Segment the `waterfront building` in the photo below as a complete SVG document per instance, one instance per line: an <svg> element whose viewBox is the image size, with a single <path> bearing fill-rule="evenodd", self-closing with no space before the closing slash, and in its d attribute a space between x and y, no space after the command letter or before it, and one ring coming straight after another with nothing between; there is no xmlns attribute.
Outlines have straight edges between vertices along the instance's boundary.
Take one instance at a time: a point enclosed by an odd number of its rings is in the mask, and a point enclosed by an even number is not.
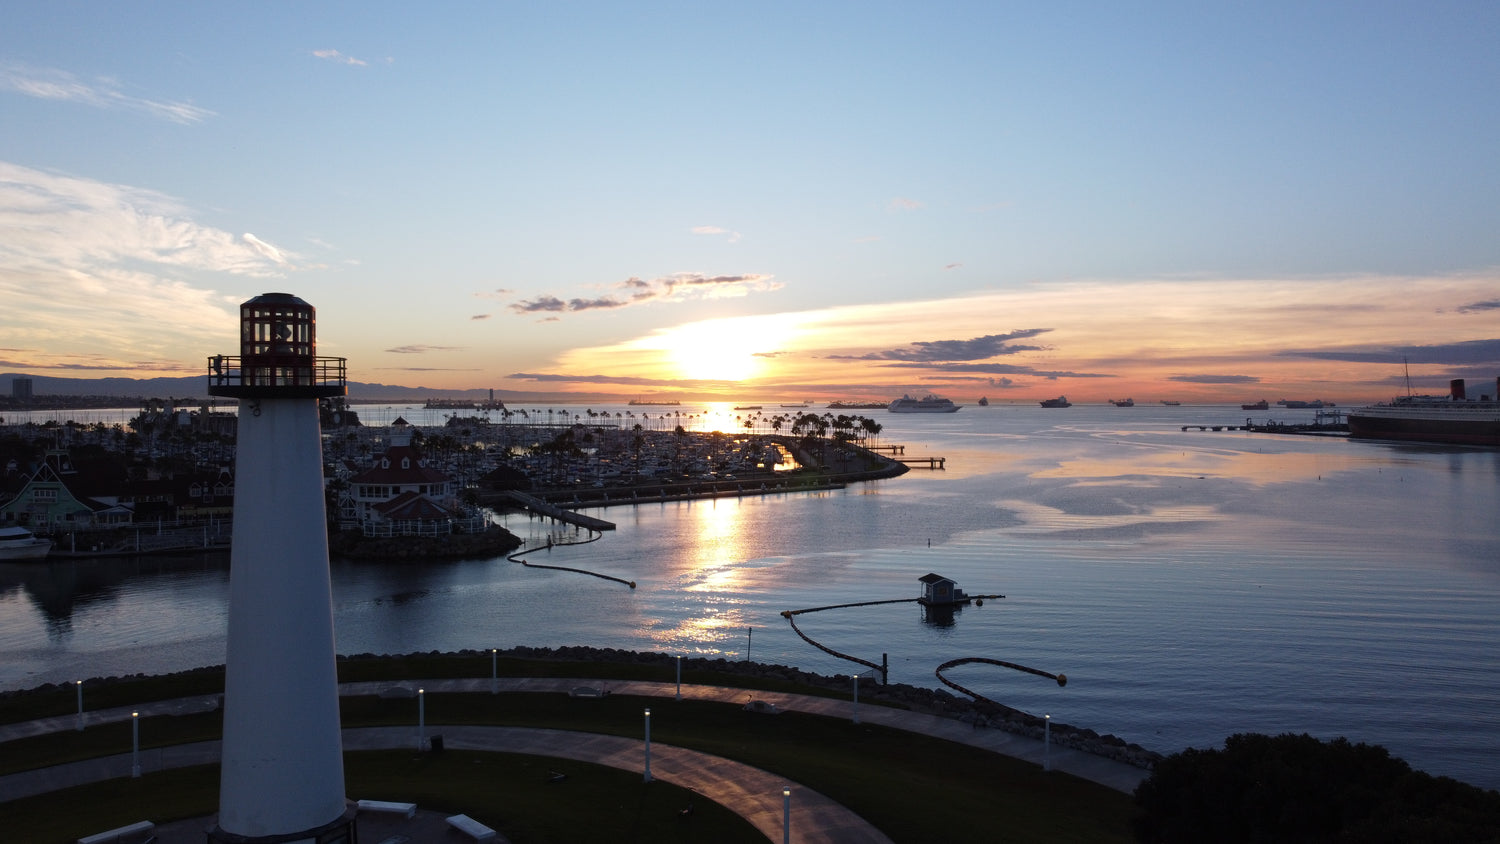
<svg viewBox="0 0 1500 844"><path fill-rule="evenodd" d="M7 489L0 504L0 525L22 525L38 533L53 534L72 531L85 531L129 525L134 517L128 507L89 493L89 478L75 470L67 450L53 449L30 475L12 475L8 477Z"/></svg>
<svg viewBox="0 0 1500 844"><path fill-rule="evenodd" d="M241 304L241 354L209 359L209 394L237 398L239 416L229 597L220 799L217 821L208 832L209 842L350 844L357 840L354 809L345 797L318 399L346 395L344 359L316 357L314 308L292 294L267 293Z"/></svg>
<svg viewBox="0 0 1500 844"><path fill-rule="evenodd" d="M481 529L483 524L471 525L463 507L457 498L457 484L451 476L429 465L413 441L413 431L398 419L390 428L388 446L371 467L350 477L339 498L339 522L342 529L358 529L371 536L416 535L440 535L452 532L456 528Z"/></svg>

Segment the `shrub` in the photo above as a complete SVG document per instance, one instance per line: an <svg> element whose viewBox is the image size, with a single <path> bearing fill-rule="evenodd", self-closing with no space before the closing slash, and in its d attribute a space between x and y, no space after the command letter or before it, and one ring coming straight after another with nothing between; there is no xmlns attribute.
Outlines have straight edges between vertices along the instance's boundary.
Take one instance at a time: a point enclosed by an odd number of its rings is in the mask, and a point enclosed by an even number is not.
<svg viewBox="0 0 1500 844"><path fill-rule="evenodd" d="M1307 735L1236 734L1227 739L1223 750L1187 750L1164 758L1134 793L1139 814L1133 824L1137 840L1151 844L1177 844L1181 842L1395 842L1500 842L1500 793L1412 770L1409 765L1380 746L1351 743L1343 737L1326 743Z"/></svg>

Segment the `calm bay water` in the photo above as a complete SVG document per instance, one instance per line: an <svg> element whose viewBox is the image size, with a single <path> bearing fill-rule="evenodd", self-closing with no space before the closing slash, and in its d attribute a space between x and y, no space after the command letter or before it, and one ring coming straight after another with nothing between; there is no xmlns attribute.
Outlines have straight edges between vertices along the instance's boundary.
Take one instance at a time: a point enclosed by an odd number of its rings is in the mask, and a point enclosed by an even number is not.
<svg viewBox="0 0 1500 844"><path fill-rule="evenodd" d="M944 456L949 467L827 493L649 505L593 511L619 526L593 543L531 552L532 562L587 568L638 582L635 590L589 576L521 567L502 559L398 565L334 562L334 616L341 654L581 644L780 662L831 675L857 667L817 651L793 634L781 610L917 595L917 577L935 570L970 592L1007 595L935 620L914 603L833 610L798 616L801 629L830 647L874 661L889 653L892 681L939 688L937 664L968 655L1000 659L1068 675L1068 685L981 664L953 669L950 679L1012 706L1125 738L1163 752L1218 745L1231 732L1302 732L1381 744L1419 768L1493 788L1500 783L1500 669L1495 660L1500 607L1500 451L1388 444L1326 438L1180 430L1183 424L1232 424L1245 419L1238 407L1075 407L1061 410L1019 405L966 408L953 415L895 415L869 410L910 456ZM204 557L0 565L0 690L98 676L177 670L223 662L228 559ZM554 524L517 515L506 524L531 543L571 536ZM430 424L420 409L364 410L367 423L389 422L381 413ZM1270 411L1279 420L1311 419L1311 411Z"/></svg>

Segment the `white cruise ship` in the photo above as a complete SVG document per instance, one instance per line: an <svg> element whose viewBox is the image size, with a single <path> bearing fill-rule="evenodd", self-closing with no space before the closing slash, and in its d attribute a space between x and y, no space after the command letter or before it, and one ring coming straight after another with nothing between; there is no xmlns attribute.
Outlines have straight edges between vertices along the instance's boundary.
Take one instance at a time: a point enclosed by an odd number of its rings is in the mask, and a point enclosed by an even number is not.
<svg viewBox="0 0 1500 844"><path fill-rule="evenodd" d="M956 412L962 407L947 399L929 395L921 399L915 399L906 394L900 398L892 401L888 406L889 411L895 413L949 413Z"/></svg>

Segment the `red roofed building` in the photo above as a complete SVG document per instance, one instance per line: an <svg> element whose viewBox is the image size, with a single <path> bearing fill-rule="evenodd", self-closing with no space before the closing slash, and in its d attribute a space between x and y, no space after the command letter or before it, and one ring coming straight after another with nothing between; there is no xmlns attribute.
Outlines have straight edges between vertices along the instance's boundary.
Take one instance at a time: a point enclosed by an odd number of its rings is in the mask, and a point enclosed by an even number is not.
<svg viewBox="0 0 1500 844"><path fill-rule="evenodd" d="M411 441L411 432L401 425L394 426L388 449L376 461L374 466L350 478L347 491L340 503L340 518L344 527L360 527L366 535L438 535L452 532L455 521L468 519L456 496L456 483L446 474L429 466Z"/></svg>

